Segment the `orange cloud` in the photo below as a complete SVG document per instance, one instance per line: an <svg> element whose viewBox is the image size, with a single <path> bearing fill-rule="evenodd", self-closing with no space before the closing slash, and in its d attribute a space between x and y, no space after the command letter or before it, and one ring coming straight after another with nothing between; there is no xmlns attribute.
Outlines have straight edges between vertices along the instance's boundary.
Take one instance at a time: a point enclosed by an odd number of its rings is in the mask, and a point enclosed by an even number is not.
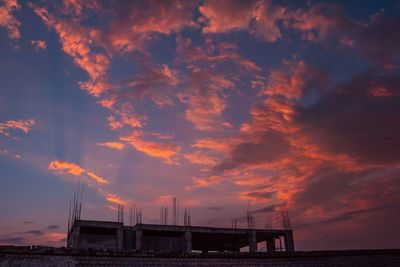
<svg viewBox="0 0 400 267"><path fill-rule="evenodd" d="M34 119L24 119L22 120L11 120L1 123L0 124L0 134L2 134L8 136L9 136L9 131L13 129L17 129L23 131L24 133L28 133L32 127L36 123Z"/></svg>
<svg viewBox="0 0 400 267"><path fill-rule="evenodd" d="M196 26L196 24L192 21L194 2L188 1L179 1L174 0L170 1L163 1L159 2L153 1L140 1L128 2L122 5L118 5L114 11L119 15L111 24L111 30L107 37L109 42L113 49L125 51L131 51L136 49L141 50L145 42L149 40L151 35L158 34L169 34L174 32L178 32L183 28L189 26Z"/></svg>
<svg viewBox="0 0 400 267"><path fill-rule="evenodd" d="M170 142L165 142L159 143L143 140L143 133L139 131L135 131L129 136L119 138L121 141L125 141L129 143L133 147L137 150L144 153L149 156L156 157L164 159L166 163L174 163L174 157L180 152L180 147Z"/></svg>
<svg viewBox="0 0 400 267"><path fill-rule="evenodd" d="M106 198L107 200L108 201L113 204L125 205L126 203L126 202L114 194L107 194Z"/></svg>
<svg viewBox="0 0 400 267"><path fill-rule="evenodd" d="M89 81L81 83L81 87L94 96L100 96L109 86L104 80L105 75L110 61L106 55L99 53L95 53L91 51L92 40L96 38L98 31L82 27L75 22L57 19L56 17L52 15L44 8L40 8L33 6L35 12L43 21L47 26L54 29L59 36L64 52L72 57L77 65L87 72L90 78Z"/></svg>
<svg viewBox="0 0 400 267"><path fill-rule="evenodd" d="M370 94L371 94L376 97L384 97L391 96L392 94L391 92L384 87L375 87L371 89L370 90Z"/></svg>
<svg viewBox="0 0 400 267"><path fill-rule="evenodd" d="M51 170L57 170L66 171L66 173L76 176L78 176L84 173L85 173L85 169L81 168L80 166L76 164L63 161L56 160L49 163L48 169Z"/></svg>
<svg viewBox="0 0 400 267"><path fill-rule="evenodd" d="M103 143L98 143L97 145L103 146L114 149L118 150L122 150L124 148L124 144L119 142L107 142Z"/></svg>
<svg viewBox="0 0 400 267"><path fill-rule="evenodd" d="M222 178L219 176L210 176L208 177L201 178L199 177L192 177L194 184L193 186L186 188L189 190L194 189L192 188L206 187L218 184L222 181Z"/></svg>
<svg viewBox="0 0 400 267"><path fill-rule="evenodd" d="M104 178L97 175L83 168L76 164L64 161L56 160L55 161L51 161L48 166L48 170L60 171L63 173L70 174L68 175L78 176L85 175L94 181L101 184L105 184L109 182Z"/></svg>
<svg viewBox="0 0 400 267"><path fill-rule="evenodd" d="M133 107L131 103L126 102L121 105L112 109L113 115L108 116L108 121L110 128L114 130L128 126L136 128L141 128L145 124L146 118L147 117L136 114Z"/></svg>
<svg viewBox="0 0 400 267"><path fill-rule="evenodd" d="M41 50L39 49L45 50L47 48L47 44L46 41L42 40L32 40L31 43L35 48L37 50Z"/></svg>
<svg viewBox="0 0 400 267"><path fill-rule="evenodd" d="M129 91L128 95L132 98L136 98L141 99L146 96L149 96L156 105L160 107L173 104L172 92L171 92L179 82L177 71L172 69L167 65L163 64L157 65L153 67L149 67L143 64L144 66L141 68L140 73L136 78L128 82L126 86L133 89Z"/></svg>
<svg viewBox="0 0 400 267"><path fill-rule="evenodd" d="M92 172L88 171L86 171L86 174L95 181L101 184L104 184L108 183L106 179L104 179L104 178L97 175Z"/></svg>
<svg viewBox="0 0 400 267"><path fill-rule="evenodd" d="M216 158L210 156L205 153L197 152L193 152L195 153L188 153L183 156L192 163L196 164L205 165L212 165L216 164L217 161Z"/></svg>
<svg viewBox="0 0 400 267"><path fill-rule="evenodd" d="M190 80L188 90L185 91L178 94L180 101L189 105L185 112L186 119L190 121L194 124L196 129L203 131L211 131L220 129L230 127L229 123L219 120L222 113L226 107L226 103L224 95L224 89L230 89L234 87L234 83L223 76L219 74L215 74L206 72L199 72L193 74Z"/></svg>
<svg viewBox="0 0 400 267"><path fill-rule="evenodd" d="M240 139L236 137L227 137L223 138L201 138L196 140L194 144L191 145L191 147L202 149L206 149L215 152L223 154L229 153L232 148L234 145L239 143Z"/></svg>
<svg viewBox="0 0 400 267"><path fill-rule="evenodd" d="M204 33L222 33L237 30L248 30L252 33L268 42L273 42L281 37L281 31L277 24L277 21L286 18L285 12L285 8L279 5L272 4L272 1L266 0L234 1L227 0L213 1L206 0L199 8L199 12L204 16L199 20L206 23L206 26L202 28Z"/></svg>
<svg viewBox="0 0 400 267"><path fill-rule="evenodd" d="M253 15L257 2L255 1L232 1L226 0L214 1L210 1L206 0L208 1L204 1L203 5L199 7L199 10L207 24L203 29L203 33L213 33L224 32L232 30L236 30L245 29L248 27Z"/></svg>
<svg viewBox="0 0 400 267"><path fill-rule="evenodd" d="M13 11L20 9L20 5L18 4L17 0L1 0L0 3L2 4L0 7L0 26L5 28L8 32L8 34L10 38L15 40L20 38L20 34L19 27L21 24L13 15Z"/></svg>

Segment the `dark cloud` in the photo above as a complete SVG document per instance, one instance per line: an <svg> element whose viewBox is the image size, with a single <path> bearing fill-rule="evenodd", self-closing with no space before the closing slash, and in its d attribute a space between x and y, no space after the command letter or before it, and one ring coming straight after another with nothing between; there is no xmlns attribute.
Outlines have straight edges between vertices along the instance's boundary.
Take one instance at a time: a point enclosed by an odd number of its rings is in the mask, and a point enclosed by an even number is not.
<svg viewBox="0 0 400 267"><path fill-rule="evenodd" d="M28 231L22 232L18 232L18 234L28 234L36 236L41 236L45 234L41 231L39 230L30 230Z"/></svg>
<svg viewBox="0 0 400 267"><path fill-rule="evenodd" d="M400 58L400 32L396 29L400 22L400 18L387 15L382 11L375 14L364 20L355 20L347 15L342 6L335 4L322 3L313 5L307 10L298 10L291 12L292 27L302 32L305 38L311 40L323 40L326 44L330 45L338 42L353 49L371 60L381 66L389 65L393 63L397 63Z"/></svg>
<svg viewBox="0 0 400 267"><path fill-rule="evenodd" d="M342 222L356 219L363 215L378 212L384 212L388 210L395 209L399 209L400 207L400 203L393 203L391 204L387 204L370 208L350 211L342 213L336 216L323 220L314 223L297 225L296 227L297 229L306 228L330 224Z"/></svg>
<svg viewBox="0 0 400 267"><path fill-rule="evenodd" d="M48 230L52 230L59 229L59 226L57 225L51 225L47 226L47 228Z"/></svg>
<svg viewBox="0 0 400 267"><path fill-rule="evenodd" d="M400 98L399 94L400 84L400 76L398 72L392 73L371 72L355 76L351 81L339 84L325 94L318 103L307 107L298 107L295 113L295 120L305 135L327 152L348 155L360 162L375 164L391 164L400 160L400 139L397 135L400 131ZM374 89L380 90L381 94L374 95Z"/></svg>
<svg viewBox="0 0 400 267"><path fill-rule="evenodd" d="M24 240L24 238L22 237L10 237L6 238L0 239L0 244L7 244L18 245L22 245Z"/></svg>
<svg viewBox="0 0 400 267"><path fill-rule="evenodd" d="M28 221L24 221L23 224L34 224L34 222L32 221L26 220Z"/></svg>
<svg viewBox="0 0 400 267"><path fill-rule="evenodd" d="M254 191L247 193L246 196L255 198L264 199L271 199L275 194L275 192L267 192L257 191Z"/></svg>
<svg viewBox="0 0 400 267"><path fill-rule="evenodd" d="M215 169L217 171L231 169L237 167L241 165L252 164L258 164L268 162L273 162L282 158L290 149L290 144L283 134L276 131L270 130L263 134L263 136L256 142L245 142L240 144L235 147L232 152L231 159L218 165Z"/></svg>
<svg viewBox="0 0 400 267"><path fill-rule="evenodd" d="M378 13L372 17L370 23L366 25L358 24L353 30L349 28L347 34L355 40L354 48L359 49L362 53L376 62L383 64L387 63L389 64L399 59L400 53L400 32L396 29L400 23L400 18L387 16L382 13Z"/></svg>
<svg viewBox="0 0 400 267"><path fill-rule="evenodd" d="M276 210L279 206L280 205L270 205L265 207L254 211L253 213L266 213L275 212Z"/></svg>

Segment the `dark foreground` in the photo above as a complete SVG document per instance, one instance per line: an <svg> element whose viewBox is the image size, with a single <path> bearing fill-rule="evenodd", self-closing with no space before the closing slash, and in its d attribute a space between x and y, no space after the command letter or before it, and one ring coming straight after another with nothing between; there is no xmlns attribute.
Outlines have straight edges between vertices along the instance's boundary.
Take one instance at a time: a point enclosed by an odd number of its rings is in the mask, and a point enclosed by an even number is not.
<svg viewBox="0 0 400 267"><path fill-rule="evenodd" d="M128 252L96 251L73 251L62 248L36 247L26 247L0 246L0 266L144 266L165 266L169 267L182 266L239 266L243 267L254 266L282 267L291 266L304 266L302 267L314 266L400 266L400 249L370 250L321 251L310 251L304 252L300 251L288 253L280 252L270 254L261 252L251 253L216 253L202 254L150 253Z"/></svg>

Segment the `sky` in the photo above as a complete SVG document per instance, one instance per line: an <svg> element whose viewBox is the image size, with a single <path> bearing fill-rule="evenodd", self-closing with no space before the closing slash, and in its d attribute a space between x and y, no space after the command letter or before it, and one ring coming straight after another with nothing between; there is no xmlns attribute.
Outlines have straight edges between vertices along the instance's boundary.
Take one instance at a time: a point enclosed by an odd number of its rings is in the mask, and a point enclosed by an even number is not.
<svg viewBox="0 0 400 267"><path fill-rule="evenodd" d="M191 208L192 225L230 227L232 219L237 219L238 227L247 227L245 215L250 206L257 228L282 227L279 215L281 201L287 202L297 250L372 248L400 248L400 242L400 77L400 1L278 1L268 0L140 1L92 0L34 1L0 0L0 245L65 245L69 203L79 183L84 183L82 219L117 221L117 204L127 207L133 203L142 209L144 223L160 223L160 206L171 205L172 196L179 197L181 209Z"/></svg>

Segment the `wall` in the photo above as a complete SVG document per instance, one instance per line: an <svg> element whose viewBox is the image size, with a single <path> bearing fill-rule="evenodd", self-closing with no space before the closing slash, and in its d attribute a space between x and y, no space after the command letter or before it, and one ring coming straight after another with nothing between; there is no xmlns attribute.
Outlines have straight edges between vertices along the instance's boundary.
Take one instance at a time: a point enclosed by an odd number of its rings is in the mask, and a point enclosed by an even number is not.
<svg viewBox="0 0 400 267"><path fill-rule="evenodd" d="M251 254L238 253L228 254L180 256L175 255L141 255L106 252L79 253L63 250L20 250L0 250L0 266L98 266L102 265L127 266L165 266L169 267L182 266L239 266L243 267L258 266L278 267L287 266L301 266L305 267L314 266L386 266L400 266L400 250L331 251L317 252L298 252L287 255L268 255L263 253Z"/></svg>

